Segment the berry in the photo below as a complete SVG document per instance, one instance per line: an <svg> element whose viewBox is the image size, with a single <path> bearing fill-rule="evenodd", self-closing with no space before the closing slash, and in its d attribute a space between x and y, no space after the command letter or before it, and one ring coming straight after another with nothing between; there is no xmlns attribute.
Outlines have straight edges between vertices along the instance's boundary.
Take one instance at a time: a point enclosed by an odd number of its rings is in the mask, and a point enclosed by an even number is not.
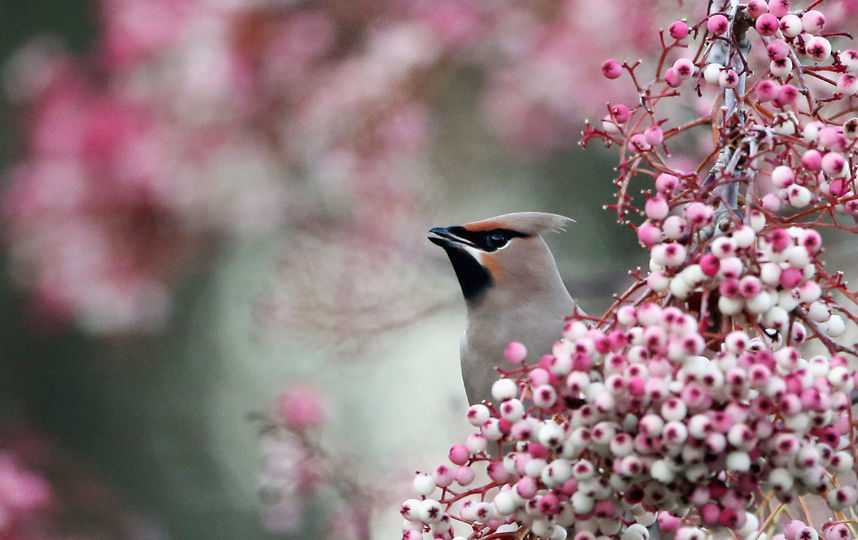
<svg viewBox="0 0 858 540"><path fill-rule="evenodd" d="M767 79L760 82L756 87L756 94L759 101L764 102L771 101L777 96L777 92L779 88L779 84L771 79Z"/></svg>
<svg viewBox="0 0 858 540"><path fill-rule="evenodd" d="M622 64L614 59L609 59L604 62L601 67L602 74L609 79L616 79L620 77L622 73Z"/></svg>
<svg viewBox="0 0 858 540"><path fill-rule="evenodd" d="M761 15L756 19L755 26L756 30L763 36L770 36L775 34L779 28L779 22L777 17L769 12Z"/></svg>
<svg viewBox="0 0 858 540"><path fill-rule="evenodd" d="M768 5L768 9L769 13L776 17L782 17L786 15L790 10L790 0L769 0Z"/></svg>
<svg viewBox="0 0 858 540"><path fill-rule="evenodd" d="M802 23L802 27L804 31L810 34L819 34L824 28L826 21L825 16L820 12L816 10L809 10L803 14L801 19Z"/></svg>
<svg viewBox="0 0 858 540"><path fill-rule="evenodd" d="M803 30L802 20L796 14L788 14L781 17L779 27L784 36L788 38L793 38L800 35Z"/></svg>
<svg viewBox="0 0 858 540"><path fill-rule="evenodd" d="M670 25L669 30L669 34L676 40L681 40L688 36L689 30L687 23L683 20L681 21L676 21Z"/></svg>
<svg viewBox="0 0 858 540"><path fill-rule="evenodd" d="M840 93L851 96L858 93L858 76L851 73L844 73L837 79L837 88Z"/></svg>
<svg viewBox="0 0 858 540"><path fill-rule="evenodd" d="M707 21L707 30L711 33L716 35L720 35L726 33L729 28L729 21L724 15L716 14L709 17Z"/></svg>
<svg viewBox="0 0 858 540"><path fill-rule="evenodd" d="M805 50L807 55L817 62L823 62L830 57L832 49L830 42L826 38L819 36L815 36L810 38L805 45Z"/></svg>

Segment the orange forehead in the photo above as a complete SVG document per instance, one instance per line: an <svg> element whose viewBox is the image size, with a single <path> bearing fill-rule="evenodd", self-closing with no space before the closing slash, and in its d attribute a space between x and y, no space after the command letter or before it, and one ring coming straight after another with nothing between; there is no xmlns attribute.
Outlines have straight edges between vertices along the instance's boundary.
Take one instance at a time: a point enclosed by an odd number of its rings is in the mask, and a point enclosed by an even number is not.
<svg viewBox="0 0 858 540"><path fill-rule="evenodd" d="M467 230L474 231L483 231L502 228L506 228L504 224L498 221L481 221L463 225Z"/></svg>

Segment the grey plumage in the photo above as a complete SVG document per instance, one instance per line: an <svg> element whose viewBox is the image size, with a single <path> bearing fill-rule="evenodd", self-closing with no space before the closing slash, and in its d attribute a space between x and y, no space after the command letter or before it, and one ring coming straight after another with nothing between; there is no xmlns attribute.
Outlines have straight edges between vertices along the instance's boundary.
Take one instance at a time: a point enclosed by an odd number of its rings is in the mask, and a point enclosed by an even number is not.
<svg viewBox="0 0 858 540"><path fill-rule="evenodd" d="M542 354L550 353L554 342L560 339L566 316L573 314L576 305L563 284L552 254L540 234L564 229L571 219L554 214L534 212L524 212L504 215L459 226L432 229L430 239L446 250L466 298L467 324L460 346L462 375L468 401L473 404L491 398L491 386L497 378L495 367L504 364L503 350L512 341L520 341L527 347L529 362L537 361Z"/></svg>

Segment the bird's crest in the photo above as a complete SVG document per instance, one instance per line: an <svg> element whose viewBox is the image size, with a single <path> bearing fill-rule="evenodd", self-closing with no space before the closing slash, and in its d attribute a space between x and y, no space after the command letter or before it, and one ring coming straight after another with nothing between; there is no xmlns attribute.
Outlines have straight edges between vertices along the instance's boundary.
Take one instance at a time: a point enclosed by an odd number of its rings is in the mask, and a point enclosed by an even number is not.
<svg viewBox="0 0 858 540"><path fill-rule="evenodd" d="M496 229L510 229L529 236L537 235L546 232L557 232L565 230L569 223L576 220L557 214L538 212L521 212L507 214L466 224L465 228L472 231L476 231Z"/></svg>

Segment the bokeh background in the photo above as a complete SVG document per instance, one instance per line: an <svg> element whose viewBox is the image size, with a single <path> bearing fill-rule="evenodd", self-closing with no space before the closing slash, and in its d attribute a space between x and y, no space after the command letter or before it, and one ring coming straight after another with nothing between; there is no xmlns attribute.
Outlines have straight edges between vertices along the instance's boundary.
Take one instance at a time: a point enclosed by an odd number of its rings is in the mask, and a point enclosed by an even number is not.
<svg viewBox="0 0 858 540"><path fill-rule="evenodd" d="M0 3L0 53L4 91L0 107L3 233L0 295L0 538L91 539L381 538L398 536L398 508L414 469L431 467L469 428L461 415L464 403L458 372L458 342L465 316L457 284L443 252L424 239L430 226L457 224L521 209L557 212L577 219L568 232L548 238L567 284L587 311L599 312L624 285L627 269L644 262L630 231L602 209L613 194L611 153L576 146L585 118L603 117L607 99L629 99L598 75L606 57L639 58L658 43L652 27L671 23L671 9L648 2L400 0L35 0ZM325 420L307 437L327 453L297 465L291 443L262 437L254 412L270 418L283 391L297 386L322 405ZM356 495L323 478L297 480L289 474L314 467L354 479ZM351 505L359 507L368 529L349 529Z"/></svg>

